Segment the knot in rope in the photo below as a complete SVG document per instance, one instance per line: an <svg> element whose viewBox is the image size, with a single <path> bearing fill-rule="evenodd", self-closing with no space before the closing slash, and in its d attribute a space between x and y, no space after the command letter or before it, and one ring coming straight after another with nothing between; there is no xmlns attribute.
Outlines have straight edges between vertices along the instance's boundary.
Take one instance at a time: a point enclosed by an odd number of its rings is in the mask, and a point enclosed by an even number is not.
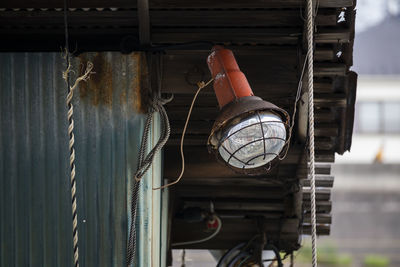
<svg viewBox="0 0 400 267"><path fill-rule="evenodd" d="M159 97L155 97L151 102L145 124L141 145L139 152L139 160L137 170L134 175L134 179L139 182L150 167L154 160L156 153L164 146L168 139L170 135L170 126L168 116L164 106L166 104L173 100L173 95L166 99ZM145 157L145 154L151 127L154 115L157 111L160 115L160 118L162 126L161 134L157 143Z"/></svg>
<svg viewBox="0 0 400 267"><path fill-rule="evenodd" d="M137 204L140 186L142 178L151 166L154 160L155 155L161 150L168 140L170 135L170 126L168 116L164 106L166 104L173 100L173 94L170 98L165 99L157 96L153 98L150 104L145 123L140 149L139 148L138 164L137 169L134 175L134 180L132 185L131 208L131 216L130 231L127 249L127 266L130 266L136 253L136 230L135 223L136 225ZM149 136L151 131L151 125L153 121L154 113L160 113L160 119L162 127L159 139L157 143L150 151L146 156L146 149L148 145Z"/></svg>

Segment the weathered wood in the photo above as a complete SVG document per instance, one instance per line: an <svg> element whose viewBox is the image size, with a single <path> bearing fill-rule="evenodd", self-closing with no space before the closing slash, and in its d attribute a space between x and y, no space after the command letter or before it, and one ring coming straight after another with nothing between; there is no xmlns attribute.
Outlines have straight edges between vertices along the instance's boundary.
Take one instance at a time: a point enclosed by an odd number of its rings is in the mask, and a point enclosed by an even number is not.
<svg viewBox="0 0 400 267"><path fill-rule="evenodd" d="M331 93L333 92L333 88L332 81L331 79L321 79L320 77L318 78L314 78L314 92L317 93Z"/></svg>
<svg viewBox="0 0 400 267"><path fill-rule="evenodd" d="M264 179L258 178L260 179L249 177L186 177L185 179L181 180L180 184L185 185L208 186L225 186L223 185L230 186L234 185L243 186L273 186L282 185L286 181L294 181L298 179L294 178L286 178L279 180L268 179L264 178Z"/></svg>
<svg viewBox="0 0 400 267"><path fill-rule="evenodd" d="M78 10L68 13L68 23L70 27L83 26L98 26L111 25L114 27L119 27L123 26L128 27L133 27L137 26L137 15L136 10L121 10L115 11L107 10L99 11L91 9L90 11ZM38 10L28 11L24 10L16 11L2 11L0 14L0 25L11 27L15 26L22 27L26 26L35 27L42 26L47 28L56 27L63 27L64 25L63 10L42 10Z"/></svg>
<svg viewBox="0 0 400 267"><path fill-rule="evenodd" d="M284 199L288 193L284 188L275 186L260 186L262 185L252 186L238 185L234 186L230 185L215 185L211 186L207 185L177 185L176 193L182 198L197 198L220 199L228 198L233 199L241 199L252 200L256 199L262 202L267 199ZM331 191L327 188L317 188L316 193L316 197L317 201L325 201L330 199ZM303 189L303 200L310 200L310 189Z"/></svg>
<svg viewBox="0 0 400 267"><path fill-rule="evenodd" d="M231 49L234 53L236 57L242 57L254 55L260 55L272 57L277 57L277 55L286 56L284 57L290 56L286 53L294 54L298 46L290 46L268 45L259 46L251 45L226 45L226 48ZM189 47L191 49L179 49L177 48L165 51L166 56L182 55L187 56L191 56L194 54L199 56L205 58L210 54L210 49L204 48L196 48L194 43L193 48ZM336 56L332 47L327 46L316 47L314 57L315 61L319 61L323 62L335 60Z"/></svg>
<svg viewBox="0 0 400 267"><path fill-rule="evenodd" d="M185 8L298 8L304 6L304 2L301 0L288 0L284 1L274 0L267 0L269 1L262 0L250 1L244 2L239 0L235 0L211 1L211 0L191 2L189 3L183 0L170 0L166 1L162 0L151 0L151 8L174 8L178 7ZM321 7L330 7L328 8L337 7L345 7L352 6L354 0L320 0L319 5Z"/></svg>
<svg viewBox="0 0 400 267"><path fill-rule="evenodd" d="M331 165L333 164L327 163L315 162L315 170L316 174L320 174L329 175L331 174Z"/></svg>
<svg viewBox="0 0 400 267"><path fill-rule="evenodd" d="M321 162L334 162L335 158L335 153L336 152L332 151L316 150L316 152L315 157L316 161Z"/></svg>
<svg viewBox="0 0 400 267"><path fill-rule="evenodd" d="M315 63L314 66L314 77L318 77L335 76L342 76L346 75L347 71L347 67L345 64L339 63Z"/></svg>
<svg viewBox="0 0 400 267"><path fill-rule="evenodd" d="M316 203L316 212L319 213L330 213L332 208L332 202L330 201L318 201L320 202ZM305 212L309 213L311 210L311 206L309 201L307 201L303 203L303 208Z"/></svg>
<svg viewBox="0 0 400 267"><path fill-rule="evenodd" d="M316 201L327 201L331 199L331 189L329 188L318 188L320 187L316 188ZM311 193L309 188L303 188L303 200L305 201L309 201L310 199Z"/></svg>
<svg viewBox="0 0 400 267"><path fill-rule="evenodd" d="M127 8L136 8L136 1L122 0L109 1L107 0L86 0L83 2L80 0L71 0L67 3L69 8L110 8L114 7ZM1 1L0 7L5 8L63 8L63 1L43 0L28 1L24 0L16 0L14 1Z"/></svg>
<svg viewBox="0 0 400 267"><path fill-rule="evenodd" d="M292 27L298 25L303 25L304 22L301 17L298 9L288 10L275 10L271 9L267 10L250 10L246 9L240 10L197 10L193 9L187 10L152 10L150 13L152 27L189 27L193 26L198 27L227 27L240 25L240 27L264 27L287 26ZM322 26L335 26L337 23L337 19L336 10L322 10L318 14L316 18L316 24Z"/></svg>
<svg viewBox="0 0 400 267"><path fill-rule="evenodd" d="M211 186L191 185L177 185L177 194L184 199L187 198L198 198L221 199L226 198L235 199L239 198L250 199L258 199L261 203L263 199L280 199L284 198L285 194L283 188L275 186L275 187L248 186L240 185L235 186L229 185L221 185L219 186L215 185Z"/></svg>
<svg viewBox="0 0 400 267"><path fill-rule="evenodd" d="M222 43L247 44L251 43L256 44L297 44L299 39L302 35L301 28L276 28L261 29L255 28L250 31L246 28L214 28L211 33L207 28L173 28L171 29L157 28L153 31L152 39L155 44L164 43L177 43L192 42L202 40L208 40L217 43ZM350 31L345 29L327 29L321 28L315 35L315 43L347 43L351 40Z"/></svg>
<svg viewBox="0 0 400 267"><path fill-rule="evenodd" d="M218 162L213 154L209 154L205 146L189 146L184 148L185 154L185 169L184 178L187 177L242 177L242 175L236 173L228 167ZM181 163L179 151L179 148L170 146L165 148L164 156L165 166L169 166L165 170L164 176L170 179L174 179L177 175L181 167ZM296 147L292 147L287 156L280 164L293 164L293 169L286 165L282 170L276 168L271 173L271 175L276 175L279 170L279 175L283 175L283 177L292 173L292 177L297 167L301 153ZM205 170L204 166L208 166Z"/></svg>
<svg viewBox="0 0 400 267"><path fill-rule="evenodd" d="M205 103L209 101L214 104L210 106L201 105L197 103L191 114L191 121L197 122L198 121L209 121L211 126L214 120L219 114L219 109L214 95L198 102ZM188 112L188 107L186 102L189 102L192 96L184 97L176 94L172 103L166 106L169 117L172 122L177 122L177 124L173 124L173 127L181 127L182 122L178 122L185 120ZM336 95L333 94L324 96L316 93L315 104L318 107L332 107L336 108L345 106L345 102L346 100L342 94ZM333 112L328 109L319 109L314 116L317 123L335 123L335 117ZM271 97L270 100L282 108L286 108L286 102L291 100L281 98L279 99ZM294 104L294 98L291 103Z"/></svg>
<svg viewBox="0 0 400 267"><path fill-rule="evenodd" d="M292 183L298 179L289 177L278 180L257 178L247 177L193 177L188 177L180 181L181 185L214 186L220 186L224 185L229 186L233 185L244 186L275 186L284 184L286 182L292 181ZM316 177L316 187L333 187L334 176L318 175ZM303 186L309 186L309 180L304 179Z"/></svg>
<svg viewBox="0 0 400 267"><path fill-rule="evenodd" d="M294 92L290 95L289 93L285 95L280 92L279 93L279 89L283 90L281 86L277 86L277 88L273 88L269 93L267 88L262 91L253 89L254 94L270 102L272 102L276 105L286 109L289 112L293 107L295 100ZM205 90L201 92L196 100L195 105L193 112L197 112L196 109L197 107L204 108L213 108L217 111L219 111L217 100L212 90L211 86L207 87L209 88L202 89ZM177 107L184 108L188 109L193 99L193 94L184 94L174 93L174 99L165 107L170 110L171 110ZM186 119L186 115L181 119ZM290 89L293 91L295 86ZM215 117L211 118L215 120ZM207 92L208 94L203 94ZM191 87L194 89L198 89Z"/></svg>
<svg viewBox="0 0 400 267"><path fill-rule="evenodd" d="M328 109L319 109L315 114L315 121L320 122L333 122L335 119L334 113L330 109L326 108ZM317 98L317 103L318 101L322 104L325 103L324 100L321 99L321 95L320 94L320 98ZM330 100L329 99L330 103L332 102L331 98Z"/></svg>
<svg viewBox="0 0 400 267"><path fill-rule="evenodd" d="M315 97L314 102L316 106L321 107L321 106L326 107L335 107L333 108L345 107L347 102L346 95L344 94L338 93L334 93L336 94L315 94Z"/></svg>
<svg viewBox="0 0 400 267"><path fill-rule="evenodd" d="M236 177L243 177L243 175L236 173L225 165L217 161L213 154L209 154L205 146L188 146L184 148L186 157L185 158L185 166L184 180L188 177L211 178ZM280 167L275 168L269 173L264 176L259 176L262 177L276 178L279 177L288 178L295 177L296 170L299 166L299 159L302 155L302 151L295 147L292 147L287 156L280 164L285 167L279 168ZM164 156L165 166L169 166L165 170L164 177L168 179L175 179L179 173L181 166L181 161L178 146L166 146ZM322 151L316 150L316 160L320 162L334 162L334 151Z"/></svg>
<svg viewBox="0 0 400 267"><path fill-rule="evenodd" d="M211 130L214 123L213 121L209 120L211 118L204 118L205 120L190 120L190 126L186 129L186 133L191 134L210 134ZM338 133L338 128L336 123L319 123L317 122L315 126L315 136L325 136L336 137ZM171 134L181 134L183 130L184 123L183 119L178 121L171 121Z"/></svg>
<svg viewBox="0 0 400 267"><path fill-rule="evenodd" d="M317 235L329 235L330 233L330 225L319 224L318 226L317 224ZM310 235L311 235L311 225L303 225L303 234Z"/></svg>
<svg viewBox="0 0 400 267"><path fill-rule="evenodd" d="M228 244L228 246L249 240L258 233L258 228L256 220L239 218L222 218L222 228L219 234L214 239L204 243L192 246L186 246L184 247L199 248L202 246L207 245L207 247L222 248L224 244ZM173 227L172 234L173 232L172 242L184 242L190 240L195 240L206 236L210 233L205 232L205 226L204 222L194 223L188 223L176 218L173 223ZM296 237L299 222L298 219L288 219L284 220L276 219L270 219L264 225L263 230L268 233L269 239L278 239L279 234L282 232L283 239L292 239Z"/></svg>
<svg viewBox="0 0 400 267"><path fill-rule="evenodd" d="M316 177L316 182L315 180L316 186L317 187L323 187L332 188L334 183L334 176L323 175L319 175L317 176ZM310 185L310 180L308 179L303 179L302 181L302 185L306 187L309 187Z"/></svg>
<svg viewBox="0 0 400 267"><path fill-rule="evenodd" d="M255 92L268 90L271 95L274 91L282 93L282 85L293 92L296 90L298 80L296 76L297 52L296 48L280 50L275 48L263 53L248 54L244 52L236 55L237 60L243 73L245 73L252 87ZM163 89L164 92L180 93L194 93L196 89L195 83L201 80L209 80L210 76L206 61L209 51L200 54L190 54L190 55L178 53L174 55L174 51L170 51L164 58ZM286 89L286 97L288 93ZM190 86L189 82L193 83Z"/></svg>
<svg viewBox="0 0 400 267"><path fill-rule="evenodd" d="M216 179L228 177L243 177L243 175L236 173L227 166L226 166L221 163L217 162L215 158L210 159L212 160L197 162L193 162L193 160L185 162L185 172L182 180L193 178L191 177L200 178L208 178L206 179L216 178ZM287 159L286 164L281 164L283 168L274 168L271 172L261 176L266 179L287 179L293 177L297 169L296 163L295 155ZM175 179L179 173L181 165L179 158L177 161L169 160L165 160L165 165L169 164L169 167L165 169L164 177L168 179ZM198 155L194 154L193 157L200 157L199 153ZM164 158L175 156L170 154ZM291 161L292 165L286 165ZM207 168L203 167L207 165ZM189 153L185 155L189 155Z"/></svg>
<svg viewBox="0 0 400 267"><path fill-rule="evenodd" d="M336 146L335 142L335 138L331 137L328 137L320 136L316 138L315 139L315 146L319 148L321 150L327 150L334 151Z"/></svg>
<svg viewBox="0 0 400 267"><path fill-rule="evenodd" d="M227 210L242 211L256 211L275 212L284 211L285 207L282 201L276 200L266 200L262 202L258 200L250 200L248 199L240 201L236 200L221 199L214 199L213 202L215 210L218 212L221 210L225 211ZM205 209L209 209L210 203L210 199L198 199L190 200L186 199L183 204L187 207L199 207ZM317 210L316 208L317 213L327 213L331 212L332 205L331 201L318 201L316 204ZM304 212L310 212L310 202L306 200L303 204Z"/></svg>
<svg viewBox="0 0 400 267"><path fill-rule="evenodd" d="M201 106L196 106L192 111L191 116L191 120L200 120L204 119L213 118L215 119L218 115L219 111L217 107L213 108ZM188 112L188 108L184 106L172 106L171 108L167 107L168 116L171 121L182 120L186 117Z"/></svg>
<svg viewBox="0 0 400 267"><path fill-rule="evenodd" d="M336 56L334 52L331 48L316 48L314 54L314 59L316 62L323 61L330 61L334 60Z"/></svg>
<svg viewBox="0 0 400 267"><path fill-rule="evenodd" d="M332 222L332 215L330 214L317 214L316 219L317 220L317 224L331 224ZM303 220L304 218L304 224L310 224L311 217L310 214L305 214Z"/></svg>
<svg viewBox="0 0 400 267"><path fill-rule="evenodd" d="M138 0L136 1L137 5L137 14L139 33L139 40L141 45L143 45L147 46L151 45L150 34L151 32L149 8L149 1L147 0Z"/></svg>
<svg viewBox="0 0 400 267"><path fill-rule="evenodd" d="M274 202L270 201L261 203L258 201L250 201L246 200L246 202L242 201L215 200L213 202L214 208L217 212L220 210L225 210L258 211L284 211L284 204L278 201ZM189 199L184 201L185 206L190 207L198 207L206 209L209 209L210 203L210 199L206 199L201 201L197 200L190 201Z"/></svg>
<svg viewBox="0 0 400 267"><path fill-rule="evenodd" d="M149 3L151 9L168 8L298 8L305 5L302 0L286 0L288 1L270 0L266 1L262 0L258 0L249 2L245 2L238 0L213 1L209 0L203 1L190 1L190 2L182 0L150 0ZM116 0L112 1L104 0L87 0L83 2L79 0L70 0L68 6L72 8L88 7L97 8L101 7L106 8L118 7L123 8L136 8L136 1L124 0ZM48 0L37 0L29 3L25 0L15 0L13 1L3 1L0 5L3 8L25 8L29 7L44 8L42 7L51 8L63 8L63 2ZM348 7L353 5L353 0L320 0L319 4L321 8L344 7Z"/></svg>
<svg viewBox="0 0 400 267"><path fill-rule="evenodd" d="M317 122L315 126L315 136L332 137L336 137L338 134L338 127L336 123L319 123Z"/></svg>

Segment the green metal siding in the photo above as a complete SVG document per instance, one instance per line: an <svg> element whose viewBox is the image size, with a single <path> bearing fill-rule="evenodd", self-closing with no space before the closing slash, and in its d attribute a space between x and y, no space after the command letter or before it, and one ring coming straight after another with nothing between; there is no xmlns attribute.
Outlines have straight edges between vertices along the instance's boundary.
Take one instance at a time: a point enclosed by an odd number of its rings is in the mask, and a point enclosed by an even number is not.
<svg viewBox="0 0 400 267"><path fill-rule="evenodd" d="M66 68L60 53L24 53L0 54L0 214L0 266L72 266L72 234L68 144L66 104L66 88L61 72ZM125 266L126 248L128 229L128 182L136 169L137 157L145 117L140 114L139 71L141 60L140 54L122 55L118 53L89 53L73 60L75 70L79 70L86 59L94 60L94 73L89 84L82 84L73 97L75 125L75 131L80 265L85 266ZM145 211L153 206L153 214L160 212L160 200L153 204L151 199L161 193L151 191L151 180L160 180L161 159L158 158L152 172L145 177L145 184L141 193L142 199L141 206L143 226L140 230L139 251L143 261L139 266L148 266L146 260L150 258L151 239L147 236L151 233L152 214Z"/></svg>

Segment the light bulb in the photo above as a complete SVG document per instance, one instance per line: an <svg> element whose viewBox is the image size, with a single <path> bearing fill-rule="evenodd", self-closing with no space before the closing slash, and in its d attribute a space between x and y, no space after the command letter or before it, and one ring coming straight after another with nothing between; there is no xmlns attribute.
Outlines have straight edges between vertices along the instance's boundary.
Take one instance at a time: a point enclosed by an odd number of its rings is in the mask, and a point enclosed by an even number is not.
<svg viewBox="0 0 400 267"><path fill-rule="evenodd" d="M260 112L256 112L243 119L238 123L228 128L223 132L219 152L222 158L229 164L234 167L244 169L256 168L265 165L279 155L286 142L286 129L284 124L279 116L269 111L262 111Z"/></svg>

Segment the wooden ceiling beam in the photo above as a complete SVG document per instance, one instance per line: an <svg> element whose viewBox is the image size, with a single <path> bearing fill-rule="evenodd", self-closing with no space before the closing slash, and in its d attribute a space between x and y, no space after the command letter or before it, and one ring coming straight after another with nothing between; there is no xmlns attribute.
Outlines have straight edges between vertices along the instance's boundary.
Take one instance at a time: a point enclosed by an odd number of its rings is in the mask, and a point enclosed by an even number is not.
<svg viewBox="0 0 400 267"><path fill-rule="evenodd" d="M297 44L299 39L302 35L302 31L301 26L297 28L253 28L250 32L248 28L215 28L211 31L207 28L174 28L170 29L164 28L154 28L154 32L152 36L154 43L176 43L193 42L203 40L205 40L217 43L238 44L247 44L251 43L258 44ZM349 43L351 38L350 30L342 29L331 29L321 27L315 35L315 39L316 43Z"/></svg>
<svg viewBox="0 0 400 267"><path fill-rule="evenodd" d="M149 0L137 0L137 12L139 36L139 41L141 45L145 46L149 46L151 45L150 34L150 25L149 4Z"/></svg>
<svg viewBox="0 0 400 267"><path fill-rule="evenodd" d="M295 181L299 178L287 178L278 180L264 179L257 179L250 177L188 177L181 181L181 185L203 185L214 186L212 185L220 186L225 185L229 186L233 185L250 186L277 186L281 181L283 185L285 181ZM326 175L322 175L316 174L316 187L326 187L328 188L333 186L334 176ZM309 179L302 179L302 186L309 186ZM317 167L316 172L320 174Z"/></svg>
<svg viewBox="0 0 400 267"><path fill-rule="evenodd" d="M178 185L176 189L175 193L184 200L188 198L193 199L217 199L222 200L227 198L234 199L258 200L262 202L269 199L279 199L283 200L288 192L284 189L280 187L256 185L258 186L238 185L234 186L228 185ZM316 188L316 201L326 201L330 200L331 190L328 188ZM310 193L308 189L304 189L303 194L303 200L310 200Z"/></svg>
<svg viewBox="0 0 400 267"><path fill-rule="evenodd" d="M300 16L300 12L298 9L288 10L275 10L271 9L267 10L250 10L246 9L240 10L180 10L175 9L173 10L154 10L150 11L151 23L153 27L232 27L236 27L240 24L240 27L271 27L286 26L293 27L297 25L300 26L304 23ZM337 13L335 9L325 10L322 9L316 17L316 23L321 26L335 26L337 23Z"/></svg>
<svg viewBox="0 0 400 267"><path fill-rule="evenodd" d="M240 0L227 0L215 1L209 0L197 1L175 0L149 0L149 8L194 8L198 9L203 8L281 8L298 8L305 5L303 0L288 0L284 1L276 0L253 0L244 2ZM124 8L137 8L137 1L131 0L115 0L111 1L107 0L70 0L68 5L72 8L111 8L115 7ZM14 0L12 1L4 1L0 4L0 8L62 8L63 4L62 1L43 0L35 0L34 2L25 0ZM353 0L320 0L319 3L321 8L334 8L349 7L353 5Z"/></svg>
<svg viewBox="0 0 400 267"><path fill-rule="evenodd" d="M71 22L71 27L78 26L104 26L137 27L143 19L143 27L147 25L145 31L150 31L150 22L153 27L231 27L239 25L242 27L275 27L282 26L291 27L303 25L303 20L300 18L298 10L255 10L251 11L247 10L227 11L213 10L209 11L199 10L158 10L149 12L141 9L124 9L112 11L110 9L99 11L95 9L86 10L81 9L69 12L69 18ZM62 10L46 10L36 9L31 11L25 10L20 10L16 11L12 10L0 11L0 24L9 26L26 26L63 27L63 14ZM337 22L336 10L322 10L316 19L319 26L335 26Z"/></svg>

